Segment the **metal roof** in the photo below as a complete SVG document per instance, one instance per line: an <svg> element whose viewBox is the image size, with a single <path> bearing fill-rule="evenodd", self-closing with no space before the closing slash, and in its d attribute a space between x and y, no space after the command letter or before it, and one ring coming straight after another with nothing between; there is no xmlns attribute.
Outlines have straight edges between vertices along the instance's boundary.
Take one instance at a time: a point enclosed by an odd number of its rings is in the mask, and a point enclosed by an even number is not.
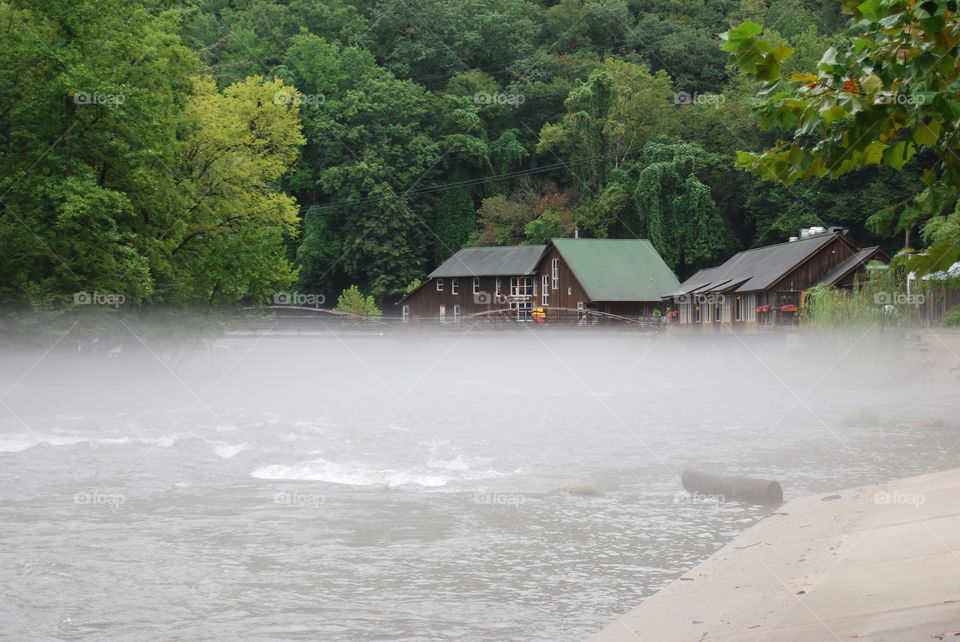
<svg viewBox="0 0 960 642"><path fill-rule="evenodd" d="M852 255L832 269L820 282L821 285L833 285L870 260L880 250L879 246L870 247L862 249Z"/></svg>
<svg viewBox="0 0 960 642"><path fill-rule="evenodd" d="M659 301L665 293L674 289L679 285L679 281L650 242L645 239L565 239L551 240L592 301Z"/></svg>
<svg viewBox="0 0 960 642"><path fill-rule="evenodd" d="M537 264L546 246L542 245L528 245L530 246L476 247L462 248L429 274L430 278L488 276L530 275L534 273Z"/></svg>
<svg viewBox="0 0 960 642"><path fill-rule="evenodd" d="M765 290L800 264L832 241L843 235L839 233L819 235L801 240L756 248L740 252L719 266L700 270L667 296L690 293L695 290L702 293L722 290L737 282L741 284L732 291L737 292L749 292Z"/></svg>

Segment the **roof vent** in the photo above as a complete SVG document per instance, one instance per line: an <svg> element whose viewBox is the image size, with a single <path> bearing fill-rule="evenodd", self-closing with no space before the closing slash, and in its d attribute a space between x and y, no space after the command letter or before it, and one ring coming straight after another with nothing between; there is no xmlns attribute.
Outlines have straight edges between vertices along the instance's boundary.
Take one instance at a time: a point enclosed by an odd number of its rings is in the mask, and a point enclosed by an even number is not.
<svg viewBox="0 0 960 642"><path fill-rule="evenodd" d="M820 226L813 226L808 228L801 228L799 232L799 237L802 241L802 239L806 239L817 236L827 233L827 228Z"/></svg>

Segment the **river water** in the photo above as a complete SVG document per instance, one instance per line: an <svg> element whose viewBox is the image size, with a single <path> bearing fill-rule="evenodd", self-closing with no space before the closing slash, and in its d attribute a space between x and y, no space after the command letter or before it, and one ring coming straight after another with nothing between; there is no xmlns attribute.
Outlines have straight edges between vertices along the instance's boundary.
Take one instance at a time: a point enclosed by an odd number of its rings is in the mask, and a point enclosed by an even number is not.
<svg viewBox="0 0 960 642"><path fill-rule="evenodd" d="M897 337L802 338L774 335L747 340L614 333L590 335L471 333L443 335L220 339L189 353L131 335L111 358L36 351L8 355L3 363L0 450L0 639L510 640L580 640L595 632L776 509L680 493L679 472L688 467L779 479L788 497L956 467L958 382L942 363L902 352Z"/></svg>

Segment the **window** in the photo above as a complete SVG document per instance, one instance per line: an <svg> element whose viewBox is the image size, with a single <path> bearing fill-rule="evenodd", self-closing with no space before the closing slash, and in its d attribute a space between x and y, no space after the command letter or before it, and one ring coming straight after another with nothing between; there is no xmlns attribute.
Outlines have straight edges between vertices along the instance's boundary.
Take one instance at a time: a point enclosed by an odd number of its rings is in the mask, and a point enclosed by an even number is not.
<svg viewBox="0 0 960 642"><path fill-rule="evenodd" d="M458 278L452 278L451 281L451 294L457 295L459 290L459 283Z"/></svg>
<svg viewBox="0 0 960 642"><path fill-rule="evenodd" d="M444 291L444 281L442 278L438 278L436 282L436 292L440 292Z"/></svg>
<svg viewBox="0 0 960 642"><path fill-rule="evenodd" d="M740 296L736 296L735 301L734 309L735 321L743 321L743 298Z"/></svg>
<svg viewBox="0 0 960 642"><path fill-rule="evenodd" d="M568 296L572 296L572 287L568 287L567 290L567 294Z"/></svg>
<svg viewBox="0 0 960 642"><path fill-rule="evenodd" d="M440 305L439 308L439 317L441 321L445 320L445 305Z"/></svg>
<svg viewBox="0 0 960 642"><path fill-rule="evenodd" d="M529 320L530 314L532 307L532 302L528 301L510 301L510 308L515 310L517 321Z"/></svg>
<svg viewBox="0 0 960 642"><path fill-rule="evenodd" d="M460 320L460 305L457 304L453 306L453 321L455 322L459 322Z"/></svg>
<svg viewBox="0 0 960 642"><path fill-rule="evenodd" d="M554 258L551 263L552 285L553 290L559 289L559 258Z"/></svg>
<svg viewBox="0 0 960 642"><path fill-rule="evenodd" d="M474 277L473 280L473 294L476 294L475 295L480 293L480 278L478 277Z"/></svg>
<svg viewBox="0 0 960 642"><path fill-rule="evenodd" d="M543 275L541 282L541 306L549 306L549 275Z"/></svg>
<svg viewBox="0 0 960 642"><path fill-rule="evenodd" d="M410 315L409 305L405 305L403 306L402 307L402 321L405 322L409 321Z"/></svg>
<svg viewBox="0 0 960 642"><path fill-rule="evenodd" d="M532 277L511 277L510 282L510 295L514 297L520 297L533 296L534 285Z"/></svg>
<svg viewBox="0 0 960 642"><path fill-rule="evenodd" d="M694 323L700 323L701 321L701 307L699 304L695 304L697 305L694 305Z"/></svg>
<svg viewBox="0 0 960 642"><path fill-rule="evenodd" d="M719 298L716 302L714 306L715 322L722 322L722 314L723 300Z"/></svg>

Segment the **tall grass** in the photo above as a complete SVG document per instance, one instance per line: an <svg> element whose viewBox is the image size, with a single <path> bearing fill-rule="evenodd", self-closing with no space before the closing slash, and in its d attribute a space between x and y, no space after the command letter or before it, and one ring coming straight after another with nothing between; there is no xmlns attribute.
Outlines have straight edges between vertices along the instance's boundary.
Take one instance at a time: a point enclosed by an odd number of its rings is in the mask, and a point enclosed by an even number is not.
<svg viewBox="0 0 960 642"><path fill-rule="evenodd" d="M801 320L812 327L825 328L909 327L920 325L920 306L916 304L916 297L907 301L905 281L899 269L891 268L867 271L868 279L855 281L852 288L835 288L819 285L803 293Z"/></svg>

